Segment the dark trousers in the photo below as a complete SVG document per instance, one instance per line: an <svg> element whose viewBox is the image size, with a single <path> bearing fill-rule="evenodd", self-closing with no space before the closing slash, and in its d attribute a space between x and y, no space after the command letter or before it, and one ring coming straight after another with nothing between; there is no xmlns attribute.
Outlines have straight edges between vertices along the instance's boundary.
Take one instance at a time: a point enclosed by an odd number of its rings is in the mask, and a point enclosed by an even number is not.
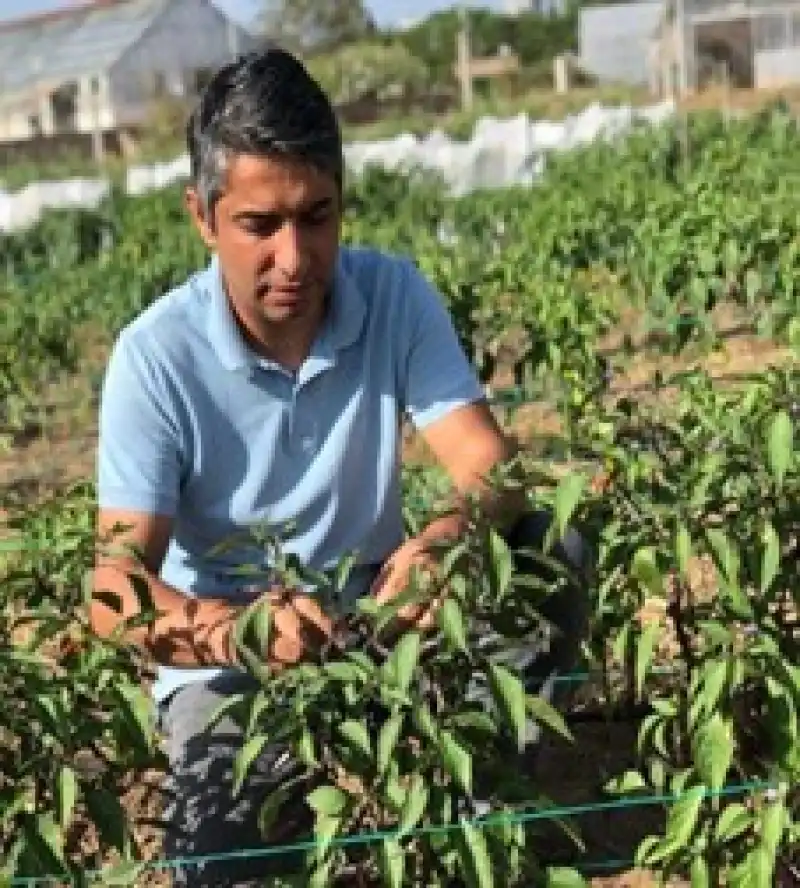
<svg viewBox="0 0 800 888"><path fill-rule="evenodd" d="M292 766L284 750L267 748L254 763L237 798L231 798L232 761L242 742L241 732L230 718L223 718L210 730L204 729L211 714L227 695L252 688L255 682L248 676L226 674L208 682L198 682L182 687L161 705L161 722L170 769L164 785L168 799L163 813L166 824L163 853L169 859L242 851L265 846L257 825L261 801ZM553 700L553 678L574 668L588 625L588 592L593 564L588 548L577 532L569 531L550 553L579 578L548 599L539 611L556 630L535 643L508 651L507 659L523 670L529 692L543 693ZM174 871L174 885L208 888L254 888L267 876L289 870L289 856L279 855L210 862L202 866L186 865ZM511 549L540 549L549 525L549 516L541 511L524 516L506 537ZM310 835L311 820L300 801L296 815L283 817L269 840L271 844L298 842ZM555 581L555 576L530 557L515 555L515 571Z"/></svg>

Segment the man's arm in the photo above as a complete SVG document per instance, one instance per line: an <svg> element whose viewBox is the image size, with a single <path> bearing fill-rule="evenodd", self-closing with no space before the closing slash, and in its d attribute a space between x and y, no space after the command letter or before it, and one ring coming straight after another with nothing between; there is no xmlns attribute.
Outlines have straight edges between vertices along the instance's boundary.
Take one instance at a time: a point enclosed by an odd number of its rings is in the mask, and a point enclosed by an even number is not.
<svg viewBox="0 0 800 888"><path fill-rule="evenodd" d="M445 469L456 491L457 500L451 513L431 522L420 534L419 540L426 541L458 537L463 531L467 517L464 508L467 495L476 495L487 517L500 530L509 529L527 508L526 492L521 489L494 490L487 482L489 475L498 465L510 461L517 455L518 449L515 441L502 431L485 400L480 400L451 411L421 430L420 434L438 463Z"/></svg>
<svg viewBox="0 0 800 888"><path fill-rule="evenodd" d="M114 534L107 551L98 553L93 581L94 596L90 610L91 625L98 636L107 637L121 622L138 614L141 608L131 575L147 587L154 609L163 614L146 626L136 626L127 630L125 639L150 653L158 664L179 667L232 665L233 659L230 643L230 629L236 614L235 607L217 599L193 599L160 580L158 574L171 536L172 520L169 516L111 509L100 509L98 521L98 532L101 539L111 535L115 527L123 526L125 530ZM130 546L141 554L141 560L121 550ZM113 603L104 599L116 599Z"/></svg>
<svg viewBox="0 0 800 888"><path fill-rule="evenodd" d="M161 580L158 575L170 538L172 519L167 516L119 510L100 510L98 529L101 539L113 532L115 527L125 526L124 532L115 532L107 551L98 554L93 584L94 597L90 609L90 621L96 634L106 638L121 623L141 612L132 576L146 585L155 611L162 614L144 626L135 626L125 631L126 640L148 652L158 664L180 668L230 666L236 663L232 632L241 607L219 598L192 598ZM271 634L270 649L263 654L267 667L276 671L303 658L311 638L330 635L330 622L313 599L300 594L287 601L281 589L270 595L274 630ZM120 552L122 548L135 549L142 557ZM111 593L113 604L104 600L103 592Z"/></svg>
<svg viewBox="0 0 800 888"><path fill-rule="evenodd" d="M126 639L148 651L160 664L179 667L228 665L234 660L230 634L240 607L218 598L191 597L160 580L159 574L172 533L174 516L178 509L183 468L188 460L184 422L186 394L180 381L159 352L153 337L135 340L123 334L112 352L104 381L99 421L98 484L98 532L102 540L121 524L125 533L115 533L106 553L98 555L93 583L94 594L89 615L96 633L107 636L122 621L139 613L139 600L129 574L134 574L146 585L155 610L163 614L152 624L126 628ZM300 659L304 639L310 628L327 626L326 619L311 599L297 595L288 603L276 592L272 595L274 628L271 649L263 655L274 666ZM121 613L102 601L103 589L117 600ZM134 548L142 559L124 553L124 548Z"/></svg>
<svg viewBox="0 0 800 888"><path fill-rule="evenodd" d="M147 650L159 664L177 666L222 665L231 661L225 632L233 616L232 609L215 600L194 600L157 578L170 541L179 494L181 468L184 454L180 396L154 339L138 337L123 334L114 345L106 370L100 404L98 463L98 536L103 543L111 536L110 542L97 551L90 617L95 632L106 637L121 622L139 613L139 603L130 574L136 575L147 588L155 610L163 613L153 625L131 627L125 632L128 641ZM141 560L125 550L132 547L140 554ZM103 602L103 590L116 602Z"/></svg>
<svg viewBox="0 0 800 888"><path fill-rule="evenodd" d="M463 534L467 517L464 507L467 494L477 494L485 513L498 529L510 528L527 507L525 490L503 491L499 497L487 482L492 469L516 456L516 445L499 427L486 401L479 381L458 340L452 320L440 296L415 268L409 267L404 293L405 321L401 329L406 338L404 345L405 360L402 393L408 414L436 460L449 475L458 499L451 513L432 522L416 537L406 542L391 556L373 585L372 591L380 602L387 601L404 589L413 566L430 564L430 553L426 551L433 542L457 538ZM400 611L414 619L415 608L407 607ZM421 620L430 622L430 613Z"/></svg>
<svg viewBox="0 0 800 888"><path fill-rule="evenodd" d="M459 539L466 529L469 518L466 508L467 495L477 496L484 513L498 530L503 531L511 528L528 506L525 489L496 489L487 483L492 469L516 456L516 445L499 427L484 399L473 403L454 409L424 428L421 433L433 456L446 471L455 489L457 501L449 513L433 520L416 536L406 541L389 559L373 585L372 591L380 602L385 603L405 589L412 569L416 566L424 569L432 564L431 544ZM398 612L401 619L414 622L421 628L428 628L434 623L433 611L417 605L407 605Z"/></svg>
<svg viewBox="0 0 800 888"><path fill-rule="evenodd" d="M463 525L463 496L477 493L492 522L503 528L512 524L526 506L524 492L504 495L498 500L486 484L487 476L495 466L516 456L516 444L500 428L487 402L475 370L470 364L458 338L454 324L441 296L416 268L409 264L404 291L405 323L401 328L404 337L404 399L409 416L438 463L444 468L462 500L451 517L438 520L421 535L429 540L444 535L458 535Z"/></svg>

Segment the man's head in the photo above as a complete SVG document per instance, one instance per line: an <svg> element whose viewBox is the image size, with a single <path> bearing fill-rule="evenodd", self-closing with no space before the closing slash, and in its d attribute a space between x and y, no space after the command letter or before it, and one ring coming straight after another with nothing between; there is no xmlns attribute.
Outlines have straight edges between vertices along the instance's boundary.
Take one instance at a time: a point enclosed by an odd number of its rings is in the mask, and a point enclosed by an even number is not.
<svg viewBox="0 0 800 888"><path fill-rule="evenodd" d="M217 253L228 295L240 320L252 337L267 340L278 331L299 330L318 319L333 275L339 242L343 175L342 141L337 119L328 98L298 60L283 50L272 48L242 57L219 70L208 85L189 122L187 132L192 181L187 191L187 206L206 244Z"/></svg>

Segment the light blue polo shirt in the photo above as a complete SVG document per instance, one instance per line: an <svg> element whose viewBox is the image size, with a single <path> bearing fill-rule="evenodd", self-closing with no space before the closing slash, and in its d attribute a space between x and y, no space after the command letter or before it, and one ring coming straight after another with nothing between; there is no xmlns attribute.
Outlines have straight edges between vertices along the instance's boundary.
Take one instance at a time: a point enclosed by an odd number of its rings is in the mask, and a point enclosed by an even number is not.
<svg viewBox="0 0 800 888"><path fill-rule="evenodd" d="M284 548L318 571L331 569L344 554L356 552L359 563L346 590L346 606L367 591L375 570L403 540L400 478L402 417L407 416L420 429L460 406L482 399L482 387L463 352L443 301L410 260L364 248L341 247L337 261L330 310L309 356L296 374L254 354L240 334L221 285L217 261L162 297L119 333L106 370L99 417L98 506L172 515L173 535L161 573L162 579L191 596L223 597L239 601L245 580L235 568L256 563L268 569L263 553L242 543L232 551L212 553L212 548L262 522L294 525ZM217 668L174 669L160 666L153 694L158 701L178 686L223 672Z"/></svg>

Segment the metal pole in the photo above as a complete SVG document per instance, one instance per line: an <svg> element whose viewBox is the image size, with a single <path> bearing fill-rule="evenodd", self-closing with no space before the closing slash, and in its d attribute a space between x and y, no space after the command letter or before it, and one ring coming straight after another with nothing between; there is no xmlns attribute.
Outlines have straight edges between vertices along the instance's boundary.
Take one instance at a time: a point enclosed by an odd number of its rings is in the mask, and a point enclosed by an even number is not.
<svg viewBox="0 0 800 888"><path fill-rule="evenodd" d="M227 31L228 47L231 58L236 58L239 53L239 32L238 28L232 19L228 18Z"/></svg>
<svg viewBox="0 0 800 888"><path fill-rule="evenodd" d="M676 0L676 29L678 37L679 72L679 81L678 98L685 97L689 91L687 58L686 53L686 21L685 0ZM689 165L688 112L679 108L678 113L679 127L684 168Z"/></svg>
<svg viewBox="0 0 800 888"><path fill-rule="evenodd" d="M686 40L684 0L676 0L676 17L675 28L677 36L678 46L679 76L678 92L681 97L686 95L688 88L688 77L686 53Z"/></svg>
<svg viewBox="0 0 800 888"><path fill-rule="evenodd" d="M105 154L104 147L104 142L101 124L101 104L102 96L103 76L99 73L90 78L92 111L92 152L94 161L98 166L103 163Z"/></svg>
<svg viewBox="0 0 800 888"><path fill-rule="evenodd" d="M460 25L457 37L457 53L459 76L462 98L462 108L467 109L472 108L473 98L471 64L471 47L468 12L465 3L461 2L458 9Z"/></svg>

